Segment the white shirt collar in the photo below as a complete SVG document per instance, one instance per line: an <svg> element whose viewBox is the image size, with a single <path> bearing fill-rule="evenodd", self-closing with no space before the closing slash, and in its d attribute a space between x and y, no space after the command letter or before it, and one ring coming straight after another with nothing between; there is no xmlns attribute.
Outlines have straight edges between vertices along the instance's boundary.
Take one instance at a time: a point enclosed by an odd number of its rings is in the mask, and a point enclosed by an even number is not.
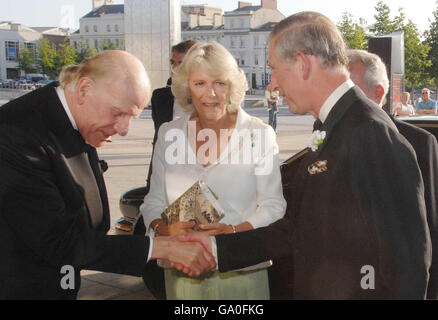
<svg viewBox="0 0 438 320"><path fill-rule="evenodd" d="M355 85L351 79L348 79L337 88L332 93L327 99L322 106L319 113L318 117L321 121L323 124L327 118L328 115L331 110L340 98L349 90L355 86Z"/></svg>
<svg viewBox="0 0 438 320"><path fill-rule="evenodd" d="M72 125L75 130L78 130L78 128L75 121L73 116L68 105L63 88L61 86L57 86L55 90L65 110Z"/></svg>

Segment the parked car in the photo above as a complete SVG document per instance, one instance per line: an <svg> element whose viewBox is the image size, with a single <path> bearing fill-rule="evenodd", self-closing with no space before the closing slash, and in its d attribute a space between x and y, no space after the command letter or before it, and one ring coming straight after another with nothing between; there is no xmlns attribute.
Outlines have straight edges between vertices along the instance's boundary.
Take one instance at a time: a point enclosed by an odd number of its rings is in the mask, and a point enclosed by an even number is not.
<svg viewBox="0 0 438 320"><path fill-rule="evenodd" d="M435 115L422 115L420 116L403 116L396 118L398 119L414 125L423 129L431 133L438 139L438 115L434 116Z"/></svg>

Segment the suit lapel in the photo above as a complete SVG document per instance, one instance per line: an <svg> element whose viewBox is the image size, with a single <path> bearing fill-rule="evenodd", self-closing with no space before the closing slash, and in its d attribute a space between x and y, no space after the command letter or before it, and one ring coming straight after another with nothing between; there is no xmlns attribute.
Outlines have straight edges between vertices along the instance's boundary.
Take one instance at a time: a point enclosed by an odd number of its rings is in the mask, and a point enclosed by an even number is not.
<svg viewBox="0 0 438 320"><path fill-rule="evenodd" d="M288 211L290 216L297 218L300 211L300 206L304 192L312 192L312 188L308 185L313 181L308 170L309 166L319 161L324 161L329 159L323 159L322 155L324 150L330 142L330 140L336 127L354 101L358 99L358 95L361 91L356 87L354 87L347 91L337 102L328 115L326 120L319 131L326 131L326 137L322 145L314 152L308 149L308 152L303 152L299 162L297 166L295 166L293 176L290 176L292 186L290 187L289 196L294 198L293 205L290 205L288 200ZM330 168L330 163L327 163L328 167Z"/></svg>
<svg viewBox="0 0 438 320"><path fill-rule="evenodd" d="M332 109L329 113L326 120L323 124L320 131L326 131L326 137L323 143L315 152L312 152L309 154L318 157L324 148L328 145L332 135L337 125L343 117L354 101L358 99L358 94L360 94L360 89L355 86L346 92L336 103Z"/></svg>
<svg viewBox="0 0 438 320"><path fill-rule="evenodd" d="M108 212L108 201L105 187L101 171L99 165L97 153L95 149L87 144L78 131L74 129L55 91L56 83L48 88L48 92L46 92L47 100L45 104L46 111L40 110L50 130L49 136L60 154L61 159L73 179L83 190L82 194L83 200L87 206L89 214L88 219L92 227L97 228L106 228L109 219L105 213Z"/></svg>

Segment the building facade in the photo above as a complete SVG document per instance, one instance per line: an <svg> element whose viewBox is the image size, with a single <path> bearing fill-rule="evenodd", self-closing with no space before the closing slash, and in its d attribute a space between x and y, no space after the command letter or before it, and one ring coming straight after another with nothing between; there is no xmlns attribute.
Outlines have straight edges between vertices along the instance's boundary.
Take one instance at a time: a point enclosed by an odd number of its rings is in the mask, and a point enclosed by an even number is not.
<svg viewBox="0 0 438 320"><path fill-rule="evenodd" d="M33 51L36 56L37 54L37 48L39 40L43 37L47 38L50 42L55 43L66 41L67 37L73 30L54 27L31 28L18 23L9 22L9 21L7 22L0 22L0 79L17 79L25 74L19 69L17 60L20 50L23 46Z"/></svg>
<svg viewBox="0 0 438 320"><path fill-rule="evenodd" d="M244 71L251 89L260 89L265 88L266 84L270 81L270 71L267 67L267 49L269 36L275 25L286 17L277 10L277 0L262 0L261 5L253 6L252 3L239 1L237 10L224 13L223 18L224 24L220 26L212 25L195 26L183 25L182 34L182 40L186 40L191 39L201 41L216 41L220 43L229 50L236 59L240 67Z"/></svg>
<svg viewBox="0 0 438 320"><path fill-rule="evenodd" d="M70 41L70 45L74 47L78 50L82 47L94 48L98 51L109 48L112 49L125 49L124 10L124 5L116 5L101 1L100 2L93 0L93 7L97 3L104 3L104 4L95 8L80 19L80 28L69 37Z"/></svg>

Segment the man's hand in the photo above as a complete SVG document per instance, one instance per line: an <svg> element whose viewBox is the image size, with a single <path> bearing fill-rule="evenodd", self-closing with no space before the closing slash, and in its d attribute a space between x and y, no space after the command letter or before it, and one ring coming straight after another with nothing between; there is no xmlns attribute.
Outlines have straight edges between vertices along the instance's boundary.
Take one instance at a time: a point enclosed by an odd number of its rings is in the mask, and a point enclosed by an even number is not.
<svg viewBox="0 0 438 320"><path fill-rule="evenodd" d="M153 250L151 258L154 259L165 259L171 261L173 265L178 265L181 269L177 268L190 276L198 276L207 271L215 269L216 265L215 260L211 252L211 245L208 250L206 246L198 242L180 241L179 242L178 237L156 237L154 240Z"/></svg>
<svg viewBox="0 0 438 320"><path fill-rule="evenodd" d="M209 236L205 235L205 233L203 232L195 232L178 237L179 241L187 243L187 242L192 243L197 243L201 245L207 251L212 255L211 241ZM172 261L170 265L180 271L190 275L192 271L192 270L183 264L173 261ZM212 270L216 268L216 263L213 256L212 256L214 263L214 267L209 270Z"/></svg>

